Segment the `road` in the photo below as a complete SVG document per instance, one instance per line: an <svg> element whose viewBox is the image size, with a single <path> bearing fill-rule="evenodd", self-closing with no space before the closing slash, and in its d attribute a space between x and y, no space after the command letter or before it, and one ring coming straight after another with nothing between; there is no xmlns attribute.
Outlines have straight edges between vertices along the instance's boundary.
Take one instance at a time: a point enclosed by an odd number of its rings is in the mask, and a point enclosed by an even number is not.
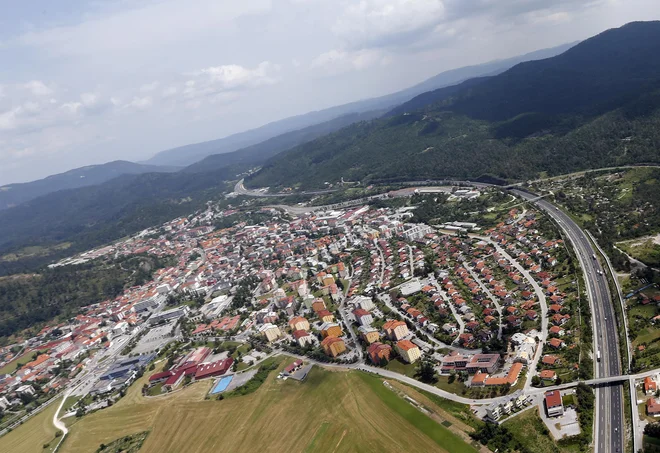
<svg viewBox="0 0 660 453"><path fill-rule="evenodd" d="M275 193L268 193L264 191L256 189L249 189L245 188L244 183L244 179L242 179L236 183L234 187L234 192L241 195L256 197L268 198L272 198L296 195L319 195L331 193L336 191L338 189L330 189L310 191L297 192Z"/></svg>
<svg viewBox="0 0 660 453"><path fill-rule="evenodd" d="M346 328L347 329L352 340L359 360L361 361L364 359L363 354L362 348L354 331L351 320L348 316L346 312L346 307L347 295L351 285L352 281L352 276L348 278L344 288L338 310Z"/></svg>
<svg viewBox="0 0 660 453"><path fill-rule="evenodd" d="M534 357L528 365L529 370L524 390L528 390L531 386L531 381L536 372L536 368L541 357L543 347L547 339L548 333L548 311L545 293L530 273L516 260L512 257L498 244L487 237L475 235L470 235L470 237L474 237L487 242L494 246L498 253L506 259L529 283L532 287L538 299L541 310L541 339L536 349Z"/></svg>
<svg viewBox="0 0 660 453"><path fill-rule="evenodd" d="M600 262L595 257L595 253L587 236L577 224L566 214L544 199L537 199L536 195L513 189L513 193L527 200L531 200L558 223L572 244L583 271L592 312L594 332L594 351L600 351L601 360L596 362L596 378L621 375L621 365L616 318L607 281ZM600 387L596 389L595 440L595 452L599 453L624 451L623 385L613 385L606 387Z"/></svg>

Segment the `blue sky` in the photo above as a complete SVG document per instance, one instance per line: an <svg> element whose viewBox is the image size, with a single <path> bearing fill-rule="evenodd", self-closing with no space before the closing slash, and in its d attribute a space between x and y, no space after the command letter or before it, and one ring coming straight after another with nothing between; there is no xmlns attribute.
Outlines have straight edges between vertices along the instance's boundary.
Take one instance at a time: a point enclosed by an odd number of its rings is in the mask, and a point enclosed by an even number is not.
<svg viewBox="0 0 660 453"><path fill-rule="evenodd" d="M18 2L11 0L0 1L0 184L31 180L76 167L119 159L142 160L161 150L185 144L218 138L292 115L392 92L419 82L441 71L519 54L578 40L634 20L660 19L658 0L202 0L84 0Z"/></svg>

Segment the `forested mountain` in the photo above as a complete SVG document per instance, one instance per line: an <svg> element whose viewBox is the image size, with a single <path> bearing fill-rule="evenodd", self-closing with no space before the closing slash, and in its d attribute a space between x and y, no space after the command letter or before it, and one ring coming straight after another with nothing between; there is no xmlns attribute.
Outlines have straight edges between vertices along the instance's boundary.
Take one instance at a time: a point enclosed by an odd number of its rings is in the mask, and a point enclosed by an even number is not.
<svg viewBox="0 0 660 453"><path fill-rule="evenodd" d="M557 55L576 44L571 43L555 47L536 51L507 59L493 61L482 64L463 67L442 72L416 85L388 95L354 102L296 116L273 122L258 128L235 134L220 139L188 145L160 152L143 163L158 165L188 166L212 155L228 153L252 147L278 136L295 137L296 133L323 123L331 123L348 119L348 115L362 114L390 109L422 93L455 84L474 77L498 74L521 62L542 59ZM299 141L291 146L302 143Z"/></svg>
<svg viewBox="0 0 660 453"><path fill-rule="evenodd" d="M139 164L127 161L114 161L108 163L83 167L47 177L43 179L25 183L10 184L0 187L0 210L8 208L49 193L61 190L96 185L125 174L139 174L151 172L173 172L180 169L176 167L163 167Z"/></svg>
<svg viewBox="0 0 660 453"><path fill-rule="evenodd" d="M278 155L265 164L262 170L245 181L249 187L301 185L306 188L341 179L367 181L448 177L467 178L492 177L514 181L538 176L542 172L557 174L580 169L631 163L660 161L660 33L660 22L638 22L605 32L575 46L559 56L539 61L522 63L496 76L470 80L458 85L424 94L395 109L385 118L351 126Z"/></svg>
<svg viewBox="0 0 660 453"><path fill-rule="evenodd" d="M52 260L112 241L145 228L191 212L204 206L207 201L232 188L223 181L235 178L234 168L228 168L202 174L182 173L151 173L139 175L124 175L99 185L83 188L60 191L43 196L6 210L0 216L0 276L30 270ZM57 250L45 256L37 256L19 260L2 259L3 255L27 246L39 245L47 247L62 242L72 243L66 250Z"/></svg>
<svg viewBox="0 0 660 453"><path fill-rule="evenodd" d="M382 115L387 112L381 110L362 113L354 113L345 115L327 122L283 134L259 143L231 153L215 154L207 157L198 162L187 167L181 171L191 173L213 171L230 165L259 163L281 152L292 148L296 146L340 129L356 122L370 120Z"/></svg>

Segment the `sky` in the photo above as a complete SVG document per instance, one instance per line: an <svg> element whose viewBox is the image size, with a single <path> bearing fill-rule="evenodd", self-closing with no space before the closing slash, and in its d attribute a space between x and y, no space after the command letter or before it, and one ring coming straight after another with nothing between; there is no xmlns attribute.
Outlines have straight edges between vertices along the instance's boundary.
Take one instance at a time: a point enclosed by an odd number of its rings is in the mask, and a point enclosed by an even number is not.
<svg viewBox="0 0 660 453"><path fill-rule="evenodd" d="M513 56L582 39L635 20L660 20L660 3L656 0L99 0L31 1L0 0L0 184L29 181L81 166L121 159L136 161L145 160L164 149L219 138L298 114L390 93L416 84L445 70Z"/></svg>

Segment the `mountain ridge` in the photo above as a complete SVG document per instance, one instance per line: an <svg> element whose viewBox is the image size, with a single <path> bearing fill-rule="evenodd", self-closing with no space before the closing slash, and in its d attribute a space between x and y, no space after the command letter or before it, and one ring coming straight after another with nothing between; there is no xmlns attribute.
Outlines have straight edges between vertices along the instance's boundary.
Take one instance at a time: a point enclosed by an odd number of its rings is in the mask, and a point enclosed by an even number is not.
<svg viewBox="0 0 660 453"><path fill-rule="evenodd" d="M0 186L0 210L7 209L46 194L62 190L80 188L104 183L109 180L125 174L139 174L152 172L159 173L167 173L177 171L178 167L146 165L123 160L118 160L101 164L84 166L37 180L24 183L16 183Z"/></svg>
<svg viewBox="0 0 660 453"><path fill-rule="evenodd" d="M280 135L285 134L337 119L348 114L361 113L382 110L387 110L420 94L427 91L455 84L474 77L500 73L522 61L541 59L558 54L575 45L576 41L553 47L538 50L517 56L444 71L410 87L382 96L360 100L298 115L269 123L263 126L209 141L190 144L162 151L142 162L147 164L189 166L210 155L227 153L250 147Z"/></svg>
<svg viewBox="0 0 660 453"><path fill-rule="evenodd" d="M367 182L394 178L396 174L415 180L437 176L467 178L491 177L515 181L534 177L544 170L556 175L563 170L579 170L591 167L660 160L657 115L660 108L660 64L655 56L660 54L660 21L633 23L601 33L552 58L521 63L498 75L468 80L460 84L425 93L395 108L383 118L358 127L352 126L272 157L260 170L244 180L247 187L320 187L326 181L346 180ZM621 140L632 135L631 131L637 131L636 140L622 147Z"/></svg>

